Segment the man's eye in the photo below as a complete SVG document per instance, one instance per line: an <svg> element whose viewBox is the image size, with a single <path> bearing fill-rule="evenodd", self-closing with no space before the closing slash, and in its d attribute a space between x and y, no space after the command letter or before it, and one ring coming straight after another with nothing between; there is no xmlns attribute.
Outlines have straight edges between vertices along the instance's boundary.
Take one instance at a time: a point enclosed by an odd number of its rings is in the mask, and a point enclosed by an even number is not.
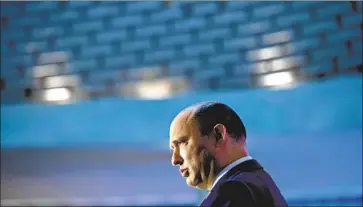
<svg viewBox="0 0 363 207"><path fill-rule="evenodd" d="M181 144L187 145L188 143L188 141L182 141Z"/></svg>
<svg viewBox="0 0 363 207"><path fill-rule="evenodd" d="M184 145L188 144L188 141L184 140L186 141L180 141L176 142L176 146Z"/></svg>

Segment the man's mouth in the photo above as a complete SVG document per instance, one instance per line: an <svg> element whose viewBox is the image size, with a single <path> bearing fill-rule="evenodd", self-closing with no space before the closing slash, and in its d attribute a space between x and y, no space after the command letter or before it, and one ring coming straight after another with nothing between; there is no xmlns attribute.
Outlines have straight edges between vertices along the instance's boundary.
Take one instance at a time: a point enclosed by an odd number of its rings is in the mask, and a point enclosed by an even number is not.
<svg viewBox="0 0 363 207"><path fill-rule="evenodd" d="M189 173L187 169L184 169L180 170L181 175L184 177L188 177L189 175Z"/></svg>

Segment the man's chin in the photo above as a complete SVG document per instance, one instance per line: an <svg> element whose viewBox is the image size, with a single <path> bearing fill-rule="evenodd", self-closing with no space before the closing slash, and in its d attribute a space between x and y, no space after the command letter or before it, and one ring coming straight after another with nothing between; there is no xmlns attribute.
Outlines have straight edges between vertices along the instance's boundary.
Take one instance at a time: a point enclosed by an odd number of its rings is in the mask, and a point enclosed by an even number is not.
<svg viewBox="0 0 363 207"><path fill-rule="evenodd" d="M189 179L191 178L187 178L186 182L189 187L193 187L201 190L205 190L206 189L206 185L204 183L200 182L197 182L199 181L195 179L193 180Z"/></svg>
<svg viewBox="0 0 363 207"><path fill-rule="evenodd" d="M186 178L186 182L188 186L193 187L195 187L195 182L189 178Z"/></svg>
<svg viewBox="0 0 363 207"><path fill-rule="evenodd" d="M193 187L195 187L199 184L196 179L191 179L193 178L190 177L186 178L186 182L188 186Z"/></svg>

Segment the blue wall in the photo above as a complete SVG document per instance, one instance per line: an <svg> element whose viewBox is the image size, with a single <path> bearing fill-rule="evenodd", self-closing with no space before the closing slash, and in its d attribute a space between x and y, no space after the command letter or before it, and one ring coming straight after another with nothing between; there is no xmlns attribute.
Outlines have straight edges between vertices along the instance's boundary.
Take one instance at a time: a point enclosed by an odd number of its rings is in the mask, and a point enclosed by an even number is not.
<svg viewBox="0 0 363 207"><path fill-rule="evenodd" d="M152 143L159 146L167 147L168 131L169 125L174 116L183 108L195 102L209 100L216 100L224 102L232 106L240 115L246 124L249 136L258 134L285 135L292 134L296 135L316 133L329 133L342 132L362 128L362 78L358 76L336 78L328 81L300 85L297 89L277 91L269 90L240 91L217 93L194 94L166 100L154 101L122 100L117 98L86 102L69 105L17 105L1 107L1 141L2 147L48 146L79 146L116 144L140 146Z"/></svg>

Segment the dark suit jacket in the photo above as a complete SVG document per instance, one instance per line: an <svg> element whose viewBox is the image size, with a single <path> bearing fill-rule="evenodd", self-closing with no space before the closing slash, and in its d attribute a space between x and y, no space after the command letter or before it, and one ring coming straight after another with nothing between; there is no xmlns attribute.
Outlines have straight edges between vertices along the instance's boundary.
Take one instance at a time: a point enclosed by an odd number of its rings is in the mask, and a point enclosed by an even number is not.
<svg viewBox="0 0 363 207"><path fill-rule="evenodd" d="M202 202L199 206L218 207L280 207L284 207L288 206L287 203L275 183L270 176L256 160L252 159L244 162L234 167L223 176L214 187L206 198Z"/></svg>

